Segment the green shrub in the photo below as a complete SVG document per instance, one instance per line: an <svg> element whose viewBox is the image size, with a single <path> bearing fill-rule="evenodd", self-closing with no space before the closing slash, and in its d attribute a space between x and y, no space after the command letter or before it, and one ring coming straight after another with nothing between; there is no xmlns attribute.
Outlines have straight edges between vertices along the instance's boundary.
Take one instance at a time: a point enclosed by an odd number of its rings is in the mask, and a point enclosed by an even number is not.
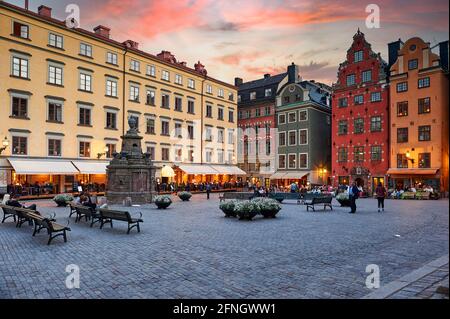
<svg viewBox="0 0 450 319"><path fill-rule="evenodd" d="M230 200L232 201L225 202L220 204L219 208L221 209L226 216L227 217L234 217L236 216L235 207L237 203L237 201L235 200Z"/></svg>
<svg viewBox="0 0 450 319"><path fill-rule="evenodd" d="M74 200L73 196L69 194L61 194L57 195L52 199L56 202L69 202Z"/></svg>
<svg viewBox="0 0 450 319"><path fill-rule="evenodd" d="M183 201L189 201L191 199L192 195L192 193L184 191L179 193L178 192L178 197Z"/></svg>

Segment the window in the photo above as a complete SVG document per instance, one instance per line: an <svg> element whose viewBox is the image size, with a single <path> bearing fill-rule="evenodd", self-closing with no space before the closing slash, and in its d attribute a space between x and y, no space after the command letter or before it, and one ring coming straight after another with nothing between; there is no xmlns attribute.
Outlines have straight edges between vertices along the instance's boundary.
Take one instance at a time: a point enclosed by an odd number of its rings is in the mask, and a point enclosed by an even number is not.
<svg viewBox="0 0 450 319"><path fill-rule="evenodd" d="M408 142L408 128L398 128L397 131L397 142L400 143L404 143Z"/></svg>
<svg viewBox="0 0 450 319"><path fill-rule="evenodd" d="M155 158L155 147L153 146L147 146L147 152L150 156L149 155L151 161L152 159L154 162Z"/></svg>
<svg viewBox="0 0 450 319"><path fill-rule="evenodd" d="M224 96L224 90L221 88L219 88L218 91L218 97L219 97L223 98Z"/></svg>
<svg viewBox="0 0 450 319"><path fill-rule="evenodd" d="M175 100L175 111L177 111L181 112L182 110L182 99L181 97L177 97L176 95Z"/></svg>
<svg viewBox="0 0 450 319"><path fill-rule="evenodd" d="M106 82L106 96L113 97L117 97L118 95L118 84L116 80L111 79L107 79Z"/></svg>
<svg viewBox="0 0 450 319"><path fill-rule="evenodd" d="M27 118L28 116L27 109L28 111L28 98L18 97L12 97L12 105L11 116L17 118Z"/></svg>
<svg viewBox="0 0 450 319"><path fill-rule="evenodd" d="M288 122L291 123L296 122L296 112L292 112L294 113L289 113L288 116Z"/></svg>
<svg viewBox="0 0 450 319"><path fill-rule="evenodd" d="M116 144L113 144L110 143L106 144L107 151L106 152L106 158L110 158L110 159L114 157L114 155L116 152Z"/></svg>
<svg viewBox="0 0 450 319"><path fill-rule="evenodd" d="M418 113L421 114L426 114L431 112L431 101L429 97L425 98L422 98L418 100Z"/></svg>
<svg viewBox="0 0 450 319"><path fill-rule="evenodd" d="M169 122L166 120L162 120L161 123L161 135L166 136L170 136Z"/></svg>
<svg viewBox="0 0 450 319"><path fill-rule="evenodd" d="M60 67L53 65L49 65L49 75L48 82L51 84L63 86L63 71L62 67Z"/></svg>
<svg viewBox="0 0 450 319"><path fill-rule="evenodd" d="M358 95L354 96L354 104L357 105L362 105L364 102L364 96L362 95Z"/></svg>
<svg viewBox="0 0 450 319"><path fill-rule="evenodd" d="M188 88L195 89L195 80L191 79L188 79Z"/></svg>
<svg viewBox="0 0 450 319"><path fill-rule="evenodd" d="M419 158L418 156L419 162L419 168L430 168L431 166L431 153L419 153Z"/></svg>
<svg viewBox="0 0 450 319"><path fill-rule="evenodd" d="M223 150L218 150L217 157L218 155L218 163L223 164L225 162L224 159L224 154Z"/></svg>
<svg viewBox="0 0 450 319"><path fill-rule="evenodd" d="M291 131L288 133L289 139L289 146L292 146L297 145L297 132L295 131Z"/></svg>
<svg viewBox="0 0 450 319"><path fill-rule="evenodd" d="M354 134L360 134L364 133L364 119L362 118L358 118L354 120Z"/></svg>
<svg viewBox="0 0 450 319"><path fill-rule="evenodd" d="M206 106L206 117L211 118L212 118L213 114L212 116L212 105L208 104Z"/></svg>
<svg viewBox="0 0 450 319"><path fill-rule="evenodd" d="M80 73L80 90L82 91L91 92L92 90L92 76L89 74L84 73Z"/></svg>
<svg viewBox="0 0 450 319"><path fill-rule="evenodd" d="M280 114L278 117L278 121L279 123L277 124L285 124L286 122L286 114Z"/></svg>
<svg viewBox="0 0 450 319"><path fill-rule="evenodd" d="M338 126L338 135L344 135L348 134L348 121L346 120L340 120Z"/></svg>
<svg viewBox="0 0 450 319"><path fill-rule="evenodd" d="M205 132L205 141L212 142L212 128L210 127L206 127Z"/></svg>
<svg viewBox="0 0 450 319"><path fill-rule="evenodd" d="M163 70L162 73L162 80L166 81L170 81L170 75L169 71L165 70Z"/></svg>
<svg viewBox="0 0 450 319"><path fill-rule="evenodd" d="M107 53L107 63L115 65L118 65L118 55L116 53L108 52Z"/></svg>
<svg viewBox="0 0 450 319"><path fill-rule="evenodd" d="M418 130L419 134L419 141L430 141L431 139L431 126L427 125L428 126L419 126Z"/></svg>
<svg viewBox="0 0 450 319"><path fill-rule="evenodd" d="M48 104L48 121L52 122L56 122L61 123L62 121L62 103L50 102Z"/></svg>
<svg viewBox="0 0 450 319"><path fill-rule="evenodd" d="M381 161L382 159L382 147L380 146L372 146L371 149L371 161Z"/></svg>
<svg viewBox="0 0 450 319"><path fill-rule="evenodd" d="M405 92L408 91L408 82L400 82L402 83L398 83L396 87L397 91L397 93Z"/></svg>
<svg viewBox="0 0 450 319"><path fill-rule="evenodd" d="M20 37L25 39L29 39L29 26L18 22L14 22L13 25L13 35L17 37Z"/></svg>
<svg viewBox="0 0 450 319"><path fill-rule="evenodd" d="M12 154L15 155L27 155L27 145L28 139L27 137L19 136L13 136L12 141Z"/></svg>
<svg viewBox="0 0 450 319"><path fill-rule="evenodd" d="M363 61L363 51L361 50L354 52L354 61L355 63Z"/></svg>
<svg viewBox="0 0 450 319"><path fill-rule="evenodd" d="M286 104L290 103L290 96L285 96L284 99L284 103Z"/></svg>
<svg viewBox="0 0 450 319"><path fill-rule="evenodd" d="M299 114L299 121L307 121L308 117L308 114L306 110L302 111L300 111Z"/></svg>
<svg viewBox="0 0 450 319"><path fill-rule="evenodd" d="M272 90L270 87L269 89L265 89L265 97L271 97L272 95Z"/></svg>
<svg viewBox="0 0 450 319"><path fill-rule="evenodd" d="M397 154L397 168L408 168L408 159L406 155L407 154Z"/></svg>
<svg viewBox="0 0 450 319"><path fill-rule="evenodd" d="M382 92L372 92L371 95L371 102L380 102L382 100L381 93Z"/></svg>
<svg viewBox="0 0 450 319"><path fill-rule="evenodd" d="M218 143L224 144L223 143L225 142L224 131L223 129L218 129L217 134L218 132Z"/></svg>
<svg viewBox="0 0 450 319"><path fill-rule="evenodd" d="M281 153L278 157L278 165L279 169L285 169L286 167L286 155L283 154L282 156Z"/></svg>
<svg viewBox="0 0 450 319"><path fill-rule="evenodd" d="M299 145L307 145L308 143L308 131L307 129L303 129L299 131Z"/></svg>
<svg viewBox="0 0 450 319"><path fill-rule="evenodd" d="M192 125L188 125L187 128L188 138L192 140L194 139L194 126Z"/></svg>
<svg viewBox="0 0 450 319"><path fill-rule="evenodd" d="M233 110L229 110L228 115L229 113L229 121L230 123L234 123L235 119L234 121L234 112Z"/></svg>
<svg viewBox="0 0 450 319"><path fill-rule="evenodd" d="M12 62L12 75L16 77L28 79L29 75L29 63L28 59L20 57L14 56L13 55Z"/></svg>
<svg viewBox="0 0 450 319"><path fill-rule="evenodd" d="M177 74L175 76L175 84L182 85L183 83L183 79L181 75Z"/></svg>
<svg viewBox="0 0 450 319"><path fill-rule="evenodd" d="M251 92L250 95L250 100L255 100L256 98L256 92Z"/></svg>
<svg viewBox="0 0 450 319"><path fill-rule="evenodd" d="M79 144L79 157L88 158L90 157L90 142L80 141Z"/></svg>
<svg viewBox="0 0 450 319"><path fill-rule="evenodd" d="M92 46L84 43L81 43L80 46L80 55L88 57L92 57Z"/></svg>
<svg viewBox="0 0 450 319"><path fill-rule="evenodd" d="M130 63L130 70L137 72L140 72L140 62L136 60L131 60Z"/></svg>
<svg viewBox="0 0 450 319"><path fill-rule="evenodd" d="M176 138L180 138L181 140L182 136L182 124L180 123L175 123L174 137Z"/></svg>
<svg viewBox="0 0 450 319"><path fill-rule="evenodd" d="M381 132L382 130L382 120L381 116L375 116L371 118L371 132Z"/></svg>
<svg viewBox="0 0 450 319"><path fill-rule="evenodd" d="M255 117L260 117L261 115L260 108L256 108L255 111Z"/></svg>
<svg viewBox="0 0 450 319"><path fill-rule="evenodd" d="M177 162L181 162L182 160L182 156L183 152L181 147L176 147L175 150L175 159L173 159Z"/></svg>
<svg viewBox="0 0 450 319"><path fill-rule="evenodd" d="M61 140L59 139L49 139L48 142L48 156L52 156L59 157L61 156Z"/></svg>
<svg viewBox="0 0 450 319"><path fill-rule="evenodd" d="M291 169L295 169L297 166L296 160L297 162L296 154L289 154L288 157L288 168Z"/></svg>
<svg viewBox="0 0 450 319"><path fill-rule="evenodd" d="M250 117L251 119L251 110L247 110L245 113L245 118L249 119Z"/></svg>
<svg viewBox="0 0 450 319"><path fill-rule="evenodd" d="M364 162L364 147L360 146L356 146L358 147L354 147L354 161L357 162Z"/></svg>
<svg viewBox="0 0 450 319"><path fill-rule="evenodd" d="M79 110L79 125L90 126L91 124L91 109L82 107L80 107Z"/></svg>
<svg viewBox="0 0 450 319"><path fill-rule="evenodd" d="M162 94L161 103L161 107L164 108L169 109L170 107L170 95L166 93L164 93Z"/></svg>
<svg viewBox="0 0 450 319"><path fill-rule="evenodd" d="M146 104L148 105L155 106L155 102L156 94L154 90L151 90L147 89L146 100Z"/></svg>
<svg viewBox="0 0 450 319"><path fill-rule="evenodd" d="M154 65L147 65L146 72L147 75L149 76L156 77L156 69Z"/></svg>
<svg viewBox="0 0 450 319"><path fill-rule="evenodd" d="M348 105L348 98L340 98L338 101L338 105L340 108L345 107L349 106Z"/></svg>
<svg viewBox="0 0 450 319"><path fill-rule="evenodd" d="M344 147L340 147L338 150L338 162L343 163L347 162L348 160L348 148Z"/></svg>
<svg viewBox="0 0 450 319"><path fill-rule="evenodd" d="M63 38L62 36L51 33L49 35L49 46L61 49L63 48Z"/></svg>
<svg viewBox="0 0 450 319"><path fill-rule="evenodd" d="M286 132L279 132L279 146L286 146Z"/></svg>
<svg viewBox="0 0 450 319"><path fill-rule="evenodd" d="M408 116L408 101L404 101L402 102L398 102L397 105L397 116L400 117Z"/></svg>
<svg viewBox="0 0 450 319"><path fill-rule="evenodd" d="M233 145L235 144L234 137L234 130L228 130L228 143L229 145Z"/></svg>
<svg viewBox="0 0 450 319"><path fill-rule="evenodd" d="M212 161L212 152L211 150L207 150L206 153L206 161L207 163L211 163Z"/></svg>
<svg viewBox="0 0 450 319"><path fill-rule="evenodd" d="M155 119L149 118L147 118L146 121L146 134L156 135L155 126Z"/></svg>
<svg viewBox="0 0 450 319"><path fill-rule="evenodd" d="M212 94L213 92L212 86L208 84L206 86L206 91L208 94Z"/></svg>
<svg viewBox="0 0 450 319"><path fill-rule="evenodd" d="M188 150L188 161L190 162L194 162L194 150L190 149L192 150Z"/></svg>
<svg viewBox="0 0 450 319"><path fill-rule="evenodd" d="M347 86L350 86L355 85L355 75L353 74L349 75L347 75Z"/></svg>
<svg viewBox="0 0 450 319"><path fill-rule="evenodd" d="M428 77L424 77L426 78L422 78L418 80L418 86L419 90L421 88L425 88L430 87L430 78Z"/></svg>
<svg viewBox="0 0 450 319"><path fill-rule="evenodd" d="M234 94L230 92L228 96L229 101L234 101Z"/></svg>
<svg viewBox="0 0 450 319"><path fill-rule="evenodd" d="M413 70L418 68L418 59L411 59L413 60L409 60L408 63L408 70Z"/></svg>
<svg viewBox="0 0 450 319"><path fill-rule="evenodd" d="M134 85L130 85L130 101L139 102L140 98L140 90L139 86Z"/></svg>
<svg viewBox="0 0 450 319"><path fill-rule="evenodd" d="M224 121L222 120L224 120L224 109L222 108L218 108L218 120Z"/></svg>
<svg viewBox="0 0 450 319"><path fill-rule="evenodd" d="M265 116L267 116L271 115L271 107L269 106L267 107L265 107Z"/></svg>
<svg viewBox="0 0 450 319"><path fill-rule="evenodd" d="M299 165L301 169L305 169L308 168L308 154L304 153L303 153L299 155L299 163L300 161Z"/></svg>
<svg viewBox="0 0 450 319"><path fill-rule="evenodd" d="M362 81L363 83L372 81L372 72L371 70L367 70L362 72Z"/></svg>
<svg viewBox="0 0 450 319"><path fill-rule="evenodd" d="M109 129L117 129L117 113L113 112L106 112L106 128Z"/></svg>
<svg viewBox="0 0 450 319"><path fill-rule="evenodd" d="M161 160L164 161L169 161L170 157L170 149L165 147L164 146L161 150Z"/></svg>
<svg viewBox="0 0 450 319"><path fill-rule="evenodd" d="M192 100L188 100L188 108L187 112L191 114L194 114L195 112L195 102Z"/></svg>

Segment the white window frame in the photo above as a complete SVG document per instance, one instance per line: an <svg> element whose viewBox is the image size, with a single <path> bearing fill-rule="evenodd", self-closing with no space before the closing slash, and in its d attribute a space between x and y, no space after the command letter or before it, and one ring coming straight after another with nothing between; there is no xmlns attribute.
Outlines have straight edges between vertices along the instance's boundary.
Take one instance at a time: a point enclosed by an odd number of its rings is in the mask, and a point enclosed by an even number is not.
<svg viewBox="0 0 450 319"><path fill-rule="evenodd" d="M30 140L30 133L22 133L15 132L11 133L11 140L10 138L11 144L11 154L15 156L17 156L24 157L29 156L29 152L30 146L29 148ZM13 151L13 138L15 137L22 137L27 139L26 146L25 154L14 154Z"/></svg>
<svg viewBox="0 0 450 319"><path fill-rule="evenodd" d="M283 125L287 123L287 120L286 113L282 113L278 115L278 124L282 124ZM285 120L284 122L281 122L280 119L281 116L284 116Z"/></svg>
<svg viewBox="0 0 450 319"><path fill-rule="evenodd" d="M298 121L300 122L304 122L308 121L309 113L308 115L308 110L300 110L298 116ZM302 117L300 116L303 112L304 113L306 114L306 118L304 120L300 118Z"/></svg>
<svg viewBox="0 0 450 319"><path fill-rule="evenodd" d="M309 143L309 130L307 129L300 129L298 133L299 134L298 137L298 145L305 146L303 145L308 145ZM301 143L301 138L300 140L301 133L302 131L306 131L306 143Z"/></svg>
<svg viewBox="0 0 450 319"><path fill-rule="evenodd" d="M299 169L308 169L309 167L309 153L299 153L298 158L298 163ZM302 155L306 155L306 166L304 167L301 166L301 157Z"/></svg>
<svg viewBox="0 0 450 319"><path fill-rule="evenodd" d="M296 123L297 121L297 112L288 112L287 119L288 123ZM294 121L290 121L290 115L293 114L295 115L295 117Z"/></svg>
<svg viewBox="0 0 450 319"><path fill-rule="evenodd" d="M140 72L140 61L133 59L131 59L130 62L130 70L134 71L135 72Z"/></svg>
<svg viewBox="0 0 450 319"><path fill-rule="evenodd" d="M61 106L61 118L59 122L63 122L64 120L64 101L60 100L58 100L49 98L47 99L46 100L46 118L49 122L50 121L49 116L49 104L51 103L56 104L60 104Z"/></svg>
<svg viewBox="0 0 450 319"><path fill-rule="evenodd" d="M80 71L79 74L79 88L81 91L88 92L93 92L93 77L92 73L84 71ZM84 80L84 89L83 86L83 76L85 77ZM88 88L90 89L85 89Z"/></svg>
<svg viewBox="0 0 450 319"><path fill-rule="evenodd" d="M195 80L190 78L188 80L188 88L195 89Z"/></svg>
<svg viewBox="0 0 450 319"><path fill-rule="evenodd" d="M287 132L285 131L281 131L283 132L278 132L278 142L279 146L283 147L287 146L287 134L286 134ZM281 144L279 143L280 139L280 135L283 134L284 134L284 144Z"/></svg>
<svg viewBox="0 0 450 319"><path fill-rule="evenodd" d="M46 155L50 158L60 158L62 157L63 149L63 137L59 136L52 135L48 135L46 141ZM48 142L51 140L59 140L61 145L61 154L59 155L50 155L49 152L49 147L50 143Z"/></svg>
<svg viewBox="0 0 450 319"><path fill-rule="evenodd" d="M47 81L51 84L63 86L64 84L64 67L62 64L51 62L49 62L48 65L48 77ZM61 72L60 75L61 76L60 83L58 83L57 74L58 76L57 72L58 68ZM52 83L52 76L51 68L54 68L54 80Z"/></svg>
<svg viewBox="0 0 450 319"><path fill-rule="evenodd" d="M207 84L206 87L206 93L211 94L213 93L213 89L211 85L209 84Z"/></svg>
<svg viewBox="0 0 450 319"><path fill-rule="evenodd" d="M153 65L147 65L147 71L146 69L147 73L145 73L149 76L156 77L156 67Z"/></svg>
<svg viewBox="0 0 450 319"><path fill-rule="evenodd" d="M78 158L92 158L93 153L92 150L92 144L93 144L91 139L83 138L78 138L77 145L78 151L77 149ZM90 157L82 156L81 157L80 148L80 144L81 142L88 143L90 143L90 149L89 153Z"/></svg>
<svg viewBox="0 0 450 319"><path fill-rule="evenodd" d="M27 118L29 118L30 104L30 97L29 95L17 93L11 92L10 95L10 110L9 115L11 115L12 117L13 111L13 98L27 99L27 110L26 115L27 113Z"/></svg>
<svg viewBox="0 0 450 319"><path fill-rule="evenodd" d="M271 97L272 95L272 89L270 88L266 89L265 90L265 97Z"/></svg>
<svg viewBox="0 0 450 319"><path fill-rule="evenodd" d="M161 77L162 80L166 81L170 81L170 72L167 70L162 70Z"/></svg>
<svg viewBox="0 0 450 319"><path fill-rule="evenodd" d="M118 116L119 112L118 110L106 109L105 110L105 128L108 128L108 127L107 124L107 114L109 113L114 114L116 115L115 126L114 128L110 128L108 129L117 129L118 127Z"/></svg>
<svg viewBox="0 0 450 319"><path fill-rule="evenodd" d="M225 94L224 96L224 89L220 88L218 90L218 97L223 98L224 98Z"/></svg>
<svg viewBox="0 0 450 319"><path fill-rule="evenodd" d="M297 134L298 134L297 130L290 130L289 132L288 130L287 138L288 146L297 146L298 144L298 138ZM291 144L290 137L291 133L295 133L295 143L293 144Z"/></svg>
<svg viewBox="0 0 450 319"><path fill-rule="evenodd" d="M30 59L28 56L20 54L15 53L11 55L11 73L10 73L12 76L24 79L29 79L30 77ZM20 74L16 74L15 71L14 64L15 66L15 59L16 59L20 60L18 61L20 66ZM26 77L23 76L23 62L26 61Z"/></svg>
<svg viewBox="0 0 450 319"><path fill-rule="evenodd" d="M140 102L140 86L136 84L132 83L130 83L129 90L129 100L132 101L136 102ZM137 100L136 98L137 96Z"/></svg>
<svg viewBox="0 0 450 319"><path fill-rule="evenodd" d="M183 76L179 74L175 74L175 84L182 85L183 83Z"/></svg>
<svg viewBox="0 0 450 319"><path fill-rule="evenodd" d="M80 45L80 55L83 56L88 57L92 57L93 53L93 49L92 45L85 43L81 42Z"/></svg>
<svg viewBox="0 0 450 319"><path fill-rule="evenodd" d="M289 153L287 157L288 161L287 159L287 165L288 169L297 169L297 154L295 153ZM294 165L295 166L291 166L290 163L290 156L295 156Z"/></svg>
<svg viewBox="0 0 450 319"><path fill-rule="evenodd" d="M250 92L250 100L256 100L256 92Z"/></svg>
<svg viewBox="0 0 450 319"><path fill-rule="evenodd" d="M286 154L278 154L277 160L278 164L277 167L278 165L278 169L286 169L286 164L287 164L286 161ZM285 164L282 168L282 166L280 166L281 160L280 162L280 157L284 157L284 164Z"/></svg>
<svg viewBox="0 0 450 319"><path fill-rule="evenodd" d="M64 37L61 35L51 32L50 31L48 38L48 42L49 46L54 48L63 49L64 47ZM53 40L55 42L52 44Z"/></svg>
<svg viewBox="0 0 450 319"><path fill-rule="evenodd" d="M85 125L92 126L93 118L93 106L80 103L81 104L77 104L77 111L78 109L77 116L77 124L80 125ZM80 121L80 110L81 108L85 109L89 109L90 111L90 115L89 120L90 120L88 124L81 124Z"/></svg>
<svg viewBox="0 0 450 319"><path fill-rule="evenodd" d="M118 54L114 52L110 52L109 50L106 55L106 62L113 65L118 65Z"/></svg>
<svg viewBox="0 0 450 319"><path fill-rule="evenodd" d="M106 81L106 90L105 95L109 97L118 97L118 83L117 79L115 79L107 77L105 81ZM111 83L111 85L108 84ZM112 94L107 94L110 93Z"/></svg>

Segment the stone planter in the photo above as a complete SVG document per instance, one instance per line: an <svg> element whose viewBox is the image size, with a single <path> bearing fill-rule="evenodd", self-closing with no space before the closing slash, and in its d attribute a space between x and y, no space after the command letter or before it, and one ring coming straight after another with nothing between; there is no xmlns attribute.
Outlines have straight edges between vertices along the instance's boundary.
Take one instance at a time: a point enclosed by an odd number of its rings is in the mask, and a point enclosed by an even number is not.
<svg viewBox="0 0 450 319"><path fill-rule="evenodd" d="M178 197L184 202L190 201L191 197L192 199L192 194L187 192L183 192L178 194Z"/></svg>
<svg viewBox="0 0 450 319"><path fill-rule="evenodd" d="M233 210L235 209L225 209L223 208L221 209L223 213L224 213L226 218L236 217L237 215L237 213Z"/></svg>
<svg viewBox="0 0 450 319"><path fill-rule="evenodd" d="M279 212L279 210L261 210L261 215L265 218L267 219L272 218L276 218L276 216Z"/></svg>
<svg viewBox="0 0 450 319"><path fill-rule="evenodd" d="M171 204L171 202L155 202L156 205L158 209L167 209Z"/></svg>
<svg viewBox="0 0 450 319"><path fill-rule="evenodd" d="M55 199L55 203L57 204L57 207L67 207L68 204L67 201L62 201L58 200L57 202Z"/></svg>
<svg viewBox="0 0 450 319"><path fill-rule="evenodd" d="M237 215L239 218L239 220L246 220L250 221L254 219L253 218L257 216L258 213L253 211L239 211L238 210Z"/></svg>
<svg viewBox="0 0 450 319"><path fill-rule="evenodd" d="M341 207L350 207L350 200L348 199L337 199L337 200L341 205Z"/></svg>

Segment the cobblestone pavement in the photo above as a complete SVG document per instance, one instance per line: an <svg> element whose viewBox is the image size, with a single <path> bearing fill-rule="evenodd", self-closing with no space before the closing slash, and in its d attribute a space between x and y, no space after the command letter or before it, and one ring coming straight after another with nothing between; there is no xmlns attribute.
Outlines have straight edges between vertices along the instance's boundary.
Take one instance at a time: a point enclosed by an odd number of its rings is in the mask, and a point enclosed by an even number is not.
<svg viewBox="0 0 450 319"><path fill-rule="evenodd" d="M0 225L0 298L361 298L371 292L365 285L367 264L379 264L382 286L393 281L448 253L449 249L449 200L433 201L387 201L387 211L382 214L377 213L375 200L363 199L358 201L359 210L357 215L347 214L348 209L335 206L333 212L306 212L305 208L292 203L284 204L278 218L273 220L256 219L252 223L224 218L218 207L217 194L208 202L203 195L196 195L189 204L177 201L166 211L159 211L152 207L132 208L132 212L142 211L144 220L140 234L126 235L126 224L116 222L113 229L90 228L86 223L75 224L71 218L69 241L65 244L57 238L50 247L46 245L47 237L44 233L33 238L31 228L26 225L17 230L11 222ZM81 289L70 290L65 287L66 267L69 263L80 266ZM49 201L36 202L43 214L55 212L59 223L67 224L68 208L57 208Z"/></svg>

